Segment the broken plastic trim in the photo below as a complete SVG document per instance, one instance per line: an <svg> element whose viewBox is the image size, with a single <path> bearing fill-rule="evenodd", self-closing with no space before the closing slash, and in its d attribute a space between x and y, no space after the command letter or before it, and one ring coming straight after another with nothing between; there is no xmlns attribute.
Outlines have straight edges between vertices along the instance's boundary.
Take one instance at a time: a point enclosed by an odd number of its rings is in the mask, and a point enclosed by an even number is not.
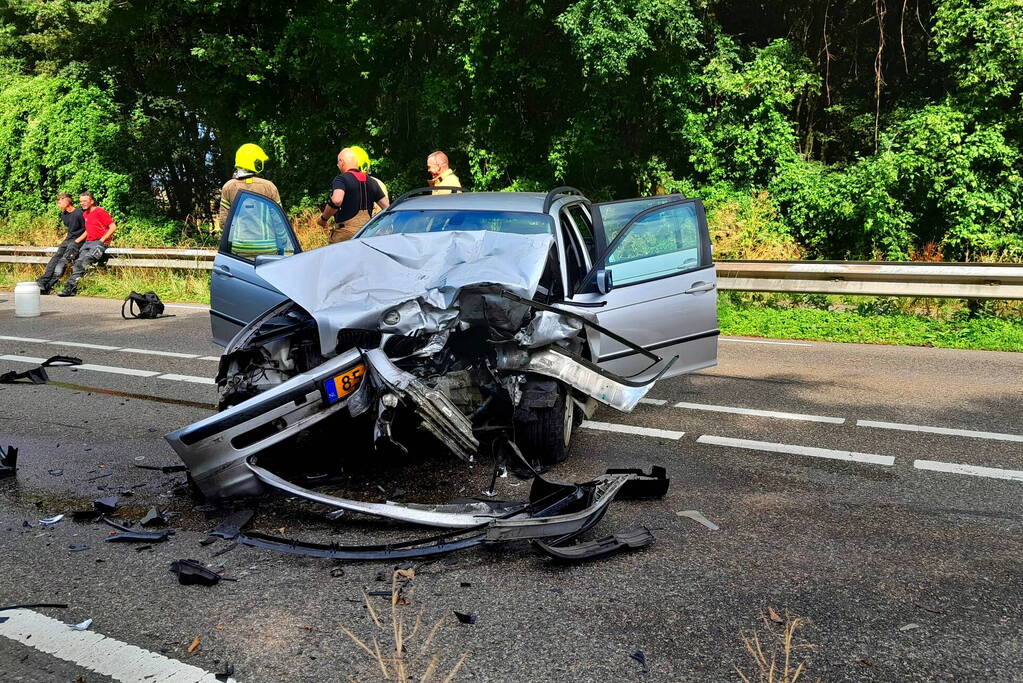
<svg viewBox="0 0 1023 683"><path fill-rule="evenodd" d="M556 378L600 402L625 412L630 412L648 392L652 387L672 366L679 359L677 355L665 363L664 367L648 382L635 382L600 368L581 357L554 346L529 356L529 360L521 369L527 371Z"/></svg>
<svg viewBox="0 0 1023 683"><path fill-rule="evenodd" d="M262 483L285 493L345 510L432 527L460 529L476 527L487 524L494 519L509 512L506 508L494 509L485 502L472 503L461 505L412 506L392 502L380 503L368 503L315 492L288 481L256 464L256 456L250 456L246 462L249 469ZM527 508L524 503L519 510Z"/></svg>
<svg viewBox="0 0 1023 683"><path fill-rule="evenodd" d="M238 541L245 545L290 554L312 557L342 560L392 560L421 557L443 554L480 545L484 542L484 534L477 534L466 538L449 541L439 541L435 543L413 547L403 544L368 546L341 546L333 544L323 544L299 541L256 533L250 533L238 536ZM420 539L412 543L422 543L425 539Z"/></svg>
<svg viewBox="0 0 1023 683"><path fill-rule="evenodd" d="M655 539L649 529L645 527L637 527L595 540L568 546L559 546L538 540L532 542L535 548L552 558L565 562L582 562L606 557L628 549L638 549L651 545Z"/></svg>

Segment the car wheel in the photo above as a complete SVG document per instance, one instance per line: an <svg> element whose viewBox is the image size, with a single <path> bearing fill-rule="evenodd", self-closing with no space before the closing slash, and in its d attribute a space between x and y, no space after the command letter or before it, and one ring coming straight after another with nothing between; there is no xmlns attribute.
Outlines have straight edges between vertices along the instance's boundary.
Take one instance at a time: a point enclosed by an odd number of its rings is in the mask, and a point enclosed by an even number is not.
<svg viewBox="0 0 1023 683"><path fill-rule="evenodd" d="M565 388L559 385L557 398L553 406L530 409L530 417L533 419L517 421L515 427L516 442L526 459L539 471L543 471L567 458L574 429L576 425L576 406Z"/></svg>

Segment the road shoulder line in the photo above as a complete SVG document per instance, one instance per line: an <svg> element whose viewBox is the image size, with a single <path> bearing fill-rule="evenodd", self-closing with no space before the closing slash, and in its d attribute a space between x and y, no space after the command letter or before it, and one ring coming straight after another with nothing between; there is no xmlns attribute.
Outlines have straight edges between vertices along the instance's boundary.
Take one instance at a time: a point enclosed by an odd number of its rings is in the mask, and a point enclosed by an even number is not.
<svg viewBox="0 0 1023 683"><path fill-rule="evenodd" d="M613 423L596 422L585 420L580 425L581 428L603 431L675 440L681 439L685 432L658 429Z"/></svg>
<svg viewBox="0 0 1023 683"><path fill-rule="evenodd" d="M894 466L895 458L891 456L828 449L795 445L716 436L712 435L702 435L697 439L697 443L760 451L825 458L831 459L889 466Z"/></svg>
<svg viewBox="0 0 1023 683"><path fill-rule="evenodd" d="M710 404L704 404L684 402L674 403L675 408L727 413L781 419L827 423L842 424L846 423L846 418L806 414L792 413L780 411L763 410Z"/></svg>
<svg viewBox="0 0 1023 683"><path fill-rule="evenodd" d="M967 437L994 440L1017 442L1023 442L1023 435L950 428L865 420L856 420L856 426L885 429Z"/></svg>
<svg viewBox="0 0 1023 683"><path fill-rule="evenodd" d="M962 464L923 460L915 460L913 466L917 469L948 473L1018 481L1023 482L1023 471Z"/></svg>

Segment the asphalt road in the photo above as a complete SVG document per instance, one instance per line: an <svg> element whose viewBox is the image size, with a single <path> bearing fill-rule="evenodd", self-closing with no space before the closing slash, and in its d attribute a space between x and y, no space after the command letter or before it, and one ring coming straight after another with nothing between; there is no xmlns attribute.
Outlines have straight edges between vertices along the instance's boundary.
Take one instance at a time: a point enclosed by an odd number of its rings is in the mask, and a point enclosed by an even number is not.
<svg viewBox="0 0 1023 683"><path fill-rule="evenodd" d="M591 537L639 524L653 527L657 542L645 550L579 566L557 566L525 546L465 552L416 566L406 634L421 611L424 624L406 649L415 671L436 654L443 675L465 654L458 680L577 681L636 680L678 681L739 680L739 670L755 679L756 665L742 642L755 632L766 651L776 647L782 627L770 618L802 618L791 657L806 664L805 681L1023 680L1023 357L1017 354L859 345L721 340L718 368L658 384L632 415L602 409L576 436L570 459L551 473L552 478L580 482L611 467L667 467L673 482L667 498L653 502L617 501ZM123 321L113 300L45 298L41 318L14 319L11 296L0 296L0 372L32 367L19 359L65 354L82 357L89 366L50 369L50 385L0 385L0 445L20 448L18 477L0 481L0 604L66 603L69 607L0 613L0 680L131 680L139 664L105 676L88 669L90 647L68 645L64 623L94 619L90 631L108 648L141 648L185 668L165 680L194 680L196 671L219 673L230 662L239 681L377 680L382 670L344 631L393 650L389 599L370 596L383 628L374 625L362 591L390 590L390 564L318 561L240 546L198 544L222 516L176 486L183 476L135 467L177 463L162 434L211 414L218 349L208 341L208 314L200 308L168 308L176 317L152 321ZM478 496L490 479L486 462L472 469L441 455L416 453L409 462L363 457L339 433L336 455L354 464L347 491L366 498L447 499ZM348 516L330 522L317 507L287 500L264 501L250 528L296 537L364 544L418 533L400 525ZM152 506L170 509L175 536L150 548L104 542L110 529L96 522L72 522L70 513L107 494L121 497L120 519L138 519ZM167 565L182 557L200 560L238 580L207 587L179 585ZM499 480L498 497L523 498L529 486L511 478ZM424 632L439 619L443 625L417 660ZM719 528L713 531L679 511L697 511ZM458 624L452 610L479 614L473 625ZM50 527L37 521L60 513L69 517ZM631 654L643 652L647 671Z"/></svg>

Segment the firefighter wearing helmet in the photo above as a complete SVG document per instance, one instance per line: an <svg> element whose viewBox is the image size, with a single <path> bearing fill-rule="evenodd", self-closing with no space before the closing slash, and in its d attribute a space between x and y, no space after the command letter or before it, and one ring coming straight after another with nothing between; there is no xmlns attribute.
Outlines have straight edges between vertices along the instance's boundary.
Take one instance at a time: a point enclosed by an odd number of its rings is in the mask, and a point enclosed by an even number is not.
<svg viewBox="0 0 1023 683"><path fill-rule="evenodd" d="M280 196L277 188L271 181L259 177L269 156L257 145L248 143L238 148L235 157L235 171L232 178L222 186L219 215L219 224L222 230L225 225L233 202L239 191L243 190L264 196L280 204Z"/></svg>

